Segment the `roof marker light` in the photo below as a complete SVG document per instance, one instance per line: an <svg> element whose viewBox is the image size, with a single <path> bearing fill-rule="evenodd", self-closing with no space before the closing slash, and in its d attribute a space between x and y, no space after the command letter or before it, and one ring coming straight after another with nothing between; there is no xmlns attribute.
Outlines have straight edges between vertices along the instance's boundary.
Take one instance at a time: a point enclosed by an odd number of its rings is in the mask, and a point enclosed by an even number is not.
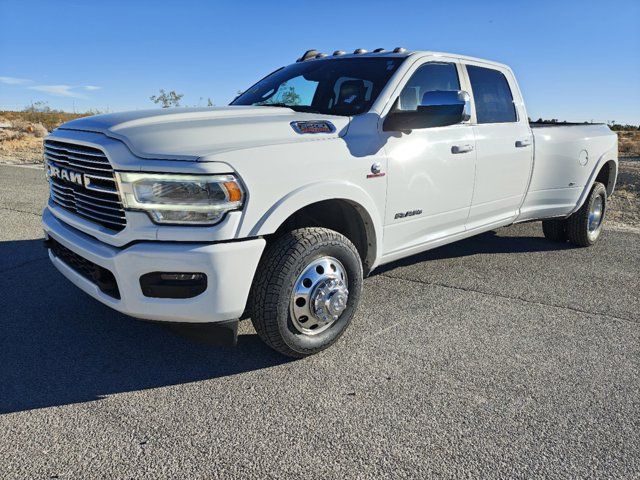
<svg viewBox="0 0 640 480"><path fill-rule="evenodd" d="M359 48L353 51L354 54L363 54L368 53L367 49Z"/></svg>
<svg viewBox="0 0 640 480"><path fill-rule="evenodd" d="M307 50L300 58L295 61L297 62L302 62L315 57L319 52L314 49L310 49L312 50Z"/></svg>
<svg viewBox="0 0 640 480"><path fill-rule="evenodd" d="M405 53L407 50L405 48L401 47L396 47L393 51L393 53Z"/></svg>
<svg viewBox="0 0 640 480"><path fill-rule="evenodd" d="M383 48L375 48L377 49L373 50L373 53L381 53L387 51Z"/></svg>

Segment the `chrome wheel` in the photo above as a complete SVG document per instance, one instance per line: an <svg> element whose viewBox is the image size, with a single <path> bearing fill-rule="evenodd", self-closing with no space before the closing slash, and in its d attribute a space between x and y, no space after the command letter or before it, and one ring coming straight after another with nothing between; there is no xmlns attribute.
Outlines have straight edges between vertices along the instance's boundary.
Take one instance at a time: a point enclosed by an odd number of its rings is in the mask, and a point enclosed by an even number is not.
<svg viewBox="0 0 640 480"><path fill-rule="evenodd" d="M594 199L594 200L589 211L588 218L588 230L590 234L598 230L602 222L604 206L604 202L603 197L600 195Z"/></svg>
<svg viewBox="0 0 640 480"><path fill-rule="evenodd" d="M308 335L316 335L327 329L340 318L347 306L349 292L348 287L348 280L345 268L338 260L332 257L326 256L312 261L296 279L291 297L290 308L292 323L299 332Z"/></svg>

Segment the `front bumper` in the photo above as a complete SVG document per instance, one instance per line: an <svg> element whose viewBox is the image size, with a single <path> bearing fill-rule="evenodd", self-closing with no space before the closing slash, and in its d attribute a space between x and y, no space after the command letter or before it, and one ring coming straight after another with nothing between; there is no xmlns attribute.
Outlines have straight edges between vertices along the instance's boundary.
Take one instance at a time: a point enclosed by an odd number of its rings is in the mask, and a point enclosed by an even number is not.
<svg viewBox="0 0 640 480"><path fill-rule="evenodd" d="M125 248L116 248L101 242L61 222L46 208L43 213L43 225L46 234L79 256L111 272L117 282L120 300L101 291L97 284L86 278L50 251L49 256L55 267L74 284L96 299L122 313L143 319L163 321L200 323L224 321L236 319L244 312L253 277L265 245L265 240L260 238L222 243L139 242ZM208 279L207 290L194 298L180 299L155 298L143 296L139 276L156 271L167 272L201 272L206 274Z"/></svg>

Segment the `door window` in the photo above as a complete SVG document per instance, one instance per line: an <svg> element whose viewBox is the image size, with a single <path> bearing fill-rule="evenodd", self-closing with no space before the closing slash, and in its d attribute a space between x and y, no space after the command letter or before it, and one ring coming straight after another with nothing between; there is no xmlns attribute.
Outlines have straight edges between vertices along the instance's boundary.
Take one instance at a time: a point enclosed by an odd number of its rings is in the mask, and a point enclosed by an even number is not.
<svg viewBox="0 0 640 480"><path fill-rule="evenodd" d="M416 71L403 89L398 100L397 109L402 110L416 110L424 94L430 91L455 91L460 90L460 85L457 70L455 64L449 63L441 63L432 62L423 65Z"/></svg>
<svg viewBox="0 0 640 480"><path fill-rule="evenodd" d="M466 67L468 72L475 103L477 120L478 124L494 123L517 122L517 116L512 94L506 78L502 73L497 70L475 66L467 65Z"/></svg>

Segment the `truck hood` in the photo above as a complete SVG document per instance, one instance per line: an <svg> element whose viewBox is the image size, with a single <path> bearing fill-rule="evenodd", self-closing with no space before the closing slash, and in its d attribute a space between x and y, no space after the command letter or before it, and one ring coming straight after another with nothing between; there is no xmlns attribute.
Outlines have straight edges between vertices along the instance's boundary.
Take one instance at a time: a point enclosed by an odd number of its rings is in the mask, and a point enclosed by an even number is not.
<svg viewBox="0 0 640 480"><path fill-rule="evenodd" d="M101 133L124 142L135 155L143 158L185 160L195 161L202 157L233 150L277 144L343 137L349 124L349 117L296 112L288 108L252 106L232 106L228 107L160 109L125 112L84 117L63 124L59 130L77 130ZM296 121L313 121L324 120L331 122L336 128L335 133L302 134L295 132L290 123Z"/></svg>

